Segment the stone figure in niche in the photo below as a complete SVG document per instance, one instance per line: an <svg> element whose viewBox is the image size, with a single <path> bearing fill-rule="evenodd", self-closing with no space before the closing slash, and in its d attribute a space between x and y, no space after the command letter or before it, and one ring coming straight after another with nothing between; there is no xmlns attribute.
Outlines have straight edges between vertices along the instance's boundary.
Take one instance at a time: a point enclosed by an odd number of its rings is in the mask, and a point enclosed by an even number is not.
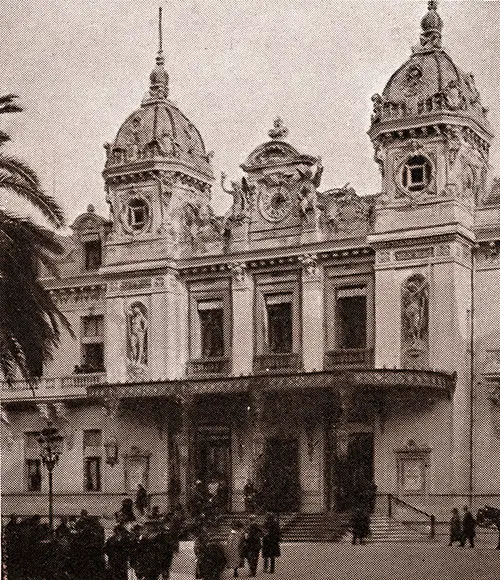
<svg viewBox="0 0 500 580"><path fill-rule="evenodd" d="M302 216L306 217L310 214L317 215L317 189L320 184L323 171L322 161L319 156L316 166L316 171L314 174L310 168L303 172L299 169L297 169L299 176L299 186L298 191L299 209Z"/></svg>
<svg viewBox="0 0 500 580"><path fill-rule="evenodd" d="M429 298L429 287L428 282L422 274L414 274L407 279L402 288L402 328L403 338L406 344L411 348L421 348L423 343L427 342L428 328Z"/></svg>
<svg viewBox="0 0 500 580"><path fill-rule="evenodd" d="M231 217L233 221L240 222L251 216L252 202L255 190L255 186L249 186L245 177L242 178L241 185L235 181L231 181L231 189L227 189L224 185L226 175L223 171L221 174L221 186L224 192L229 194L233 197L233 201Z"/></svg>
<svg viewBox="0 0 500 580"><path fill-rule="evenodd" d="M135 366L142 367L147 365L148 361L147 352L148 326L147 309L142 303L134 302L127 313L128 352L128 360Z"/></svg>

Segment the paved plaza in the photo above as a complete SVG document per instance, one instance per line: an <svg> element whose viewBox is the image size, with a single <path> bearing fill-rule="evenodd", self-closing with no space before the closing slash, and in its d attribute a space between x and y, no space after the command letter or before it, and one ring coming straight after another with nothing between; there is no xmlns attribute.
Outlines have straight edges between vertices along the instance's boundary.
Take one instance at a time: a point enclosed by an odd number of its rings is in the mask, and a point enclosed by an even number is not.
<svg viewBox="0 0 500 580"><path fill-rule="evenodd" d="M476 549L450 547L440 544L369 544L362 546L353 546L346 544L297 543L282 545L282 557L277 560L277 572L273 575L262 574L260 561L257 577L275 580L298 580L314 578L325 580L477 580L498 580L500 576L500 551L493 550L494 544L485 543ZM193 580L194 560L191 542L182 542L180 554L175 558L170 580ZM248 568L240 572L240 577L248 578ZM232 572L228 570L223 578L228 579L232 577Z"/></svg>

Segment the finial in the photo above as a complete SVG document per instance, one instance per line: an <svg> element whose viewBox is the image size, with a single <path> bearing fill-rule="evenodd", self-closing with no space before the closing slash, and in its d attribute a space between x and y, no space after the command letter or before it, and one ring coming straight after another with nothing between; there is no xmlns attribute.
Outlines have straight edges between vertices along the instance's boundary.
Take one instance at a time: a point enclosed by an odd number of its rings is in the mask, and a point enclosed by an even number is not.
<svg viewBox="0 0 500 580"><path fill-rule="evenodd" d="M441 36L443 25L442 20L437 12L438 3L437 0L428 0L428 11L421 20L421 24L422 32L420 38L421 46L423 50L441 49Z"/></svg>
<svg viewBox="0 0 500 580"><path fill-rule="evenodd" d="M149 93L143 101L143 103L152 100L162 100L167 98L168 94L168 83L169 79L168 74L164 69L165 60L163 54L163 43L162 20L162 7L159 7L158 30L158 50L156 58L156 66L150 76L150 86Z"/></svg>
<svg viewBox="0 0 500 580"><path fill-rule="evenodd" d="M268 135L273 139L282 139L287 137L288 133L288 128L284 126L283 120L279 116L275 118L273 124L273 128L268 131Z"/></svg>

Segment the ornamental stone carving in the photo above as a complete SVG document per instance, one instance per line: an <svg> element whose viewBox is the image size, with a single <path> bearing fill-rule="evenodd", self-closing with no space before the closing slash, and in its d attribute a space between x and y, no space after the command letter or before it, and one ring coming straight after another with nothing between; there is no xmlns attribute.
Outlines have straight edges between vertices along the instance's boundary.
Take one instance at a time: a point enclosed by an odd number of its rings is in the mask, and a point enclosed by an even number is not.
<svg viewBox="0 0 500 580"><path fill-rule="evenodd" d="M247 279L247 270L248 268L246 263L241 263L237 262L230 265L230 269L233 276L234 282L238 284L242 284L246 283Z"/></svg>
<svg viewBox="0 0 500 580"><path fill-rule="evenodd" d="M318 267L318 258L317 254L306 254L299 257L299 261L302 265L305 276L310 278L317 276L319 272Z"/></svg>
<svg viewBox="0 0 500 580"><path fill-rule="evenodd" d="M411 275L403 284L401 300L401 332L402 364L403 368L424 368L428 366L429 334L429 285L427 280L421 273Z"/></svg>
<svg viewBox="0 0 500 580"><path fill-rule="evenodd" d="M231 181L231 189L227 189L224 185L226 174L222 172L221 175L221 187L223 191L229 194L233 197L233 204L231 210L231 221L235 223L240 223L250 220L255 199L255 185L249 186L249 185L245 177L243 177L240 184L235 181Z"/></svg>
<svg viewBox="0 0 500 580"><path fill-rule="evenodd" d="M298 200L300 215L307 220L311 220L315 222L318 216L317 188L320 186L323 169L321 158L318 158L316 166L316 170L314 174L310 168L306 169L303 173L299 168L297 171L299 175L298 186Z"/></svg>
<svg viewBox="0 0 500 580"><path fill-rule="evenodd" d="M129 372L133 374L142 374L148 363L148 333L149 325L147 307L141 302L133 302L130 306L126 314L127 320L127 359Z"/></svg>

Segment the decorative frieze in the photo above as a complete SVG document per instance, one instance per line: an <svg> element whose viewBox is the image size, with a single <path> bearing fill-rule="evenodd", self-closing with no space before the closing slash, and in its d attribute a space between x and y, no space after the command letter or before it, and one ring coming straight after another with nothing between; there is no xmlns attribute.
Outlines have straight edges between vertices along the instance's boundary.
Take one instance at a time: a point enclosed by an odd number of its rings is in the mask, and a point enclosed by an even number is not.
<svg viewBox="0 0 500 580"><path fill-rule="evenodd" d="M398 261L412 260L428 258L434 256L434 251L433 247L421 247L419 248L413 248L398 250L394 252L395 259Z"/></svg>
<svg viewBox="0 0 500 580"><path fill-rule="evenodd" d="M82 304L99 301L104 298L106 286L104 285L90 285L77 287L51 289L49 292L55 302L63 305L74 304Z"/></svg>

